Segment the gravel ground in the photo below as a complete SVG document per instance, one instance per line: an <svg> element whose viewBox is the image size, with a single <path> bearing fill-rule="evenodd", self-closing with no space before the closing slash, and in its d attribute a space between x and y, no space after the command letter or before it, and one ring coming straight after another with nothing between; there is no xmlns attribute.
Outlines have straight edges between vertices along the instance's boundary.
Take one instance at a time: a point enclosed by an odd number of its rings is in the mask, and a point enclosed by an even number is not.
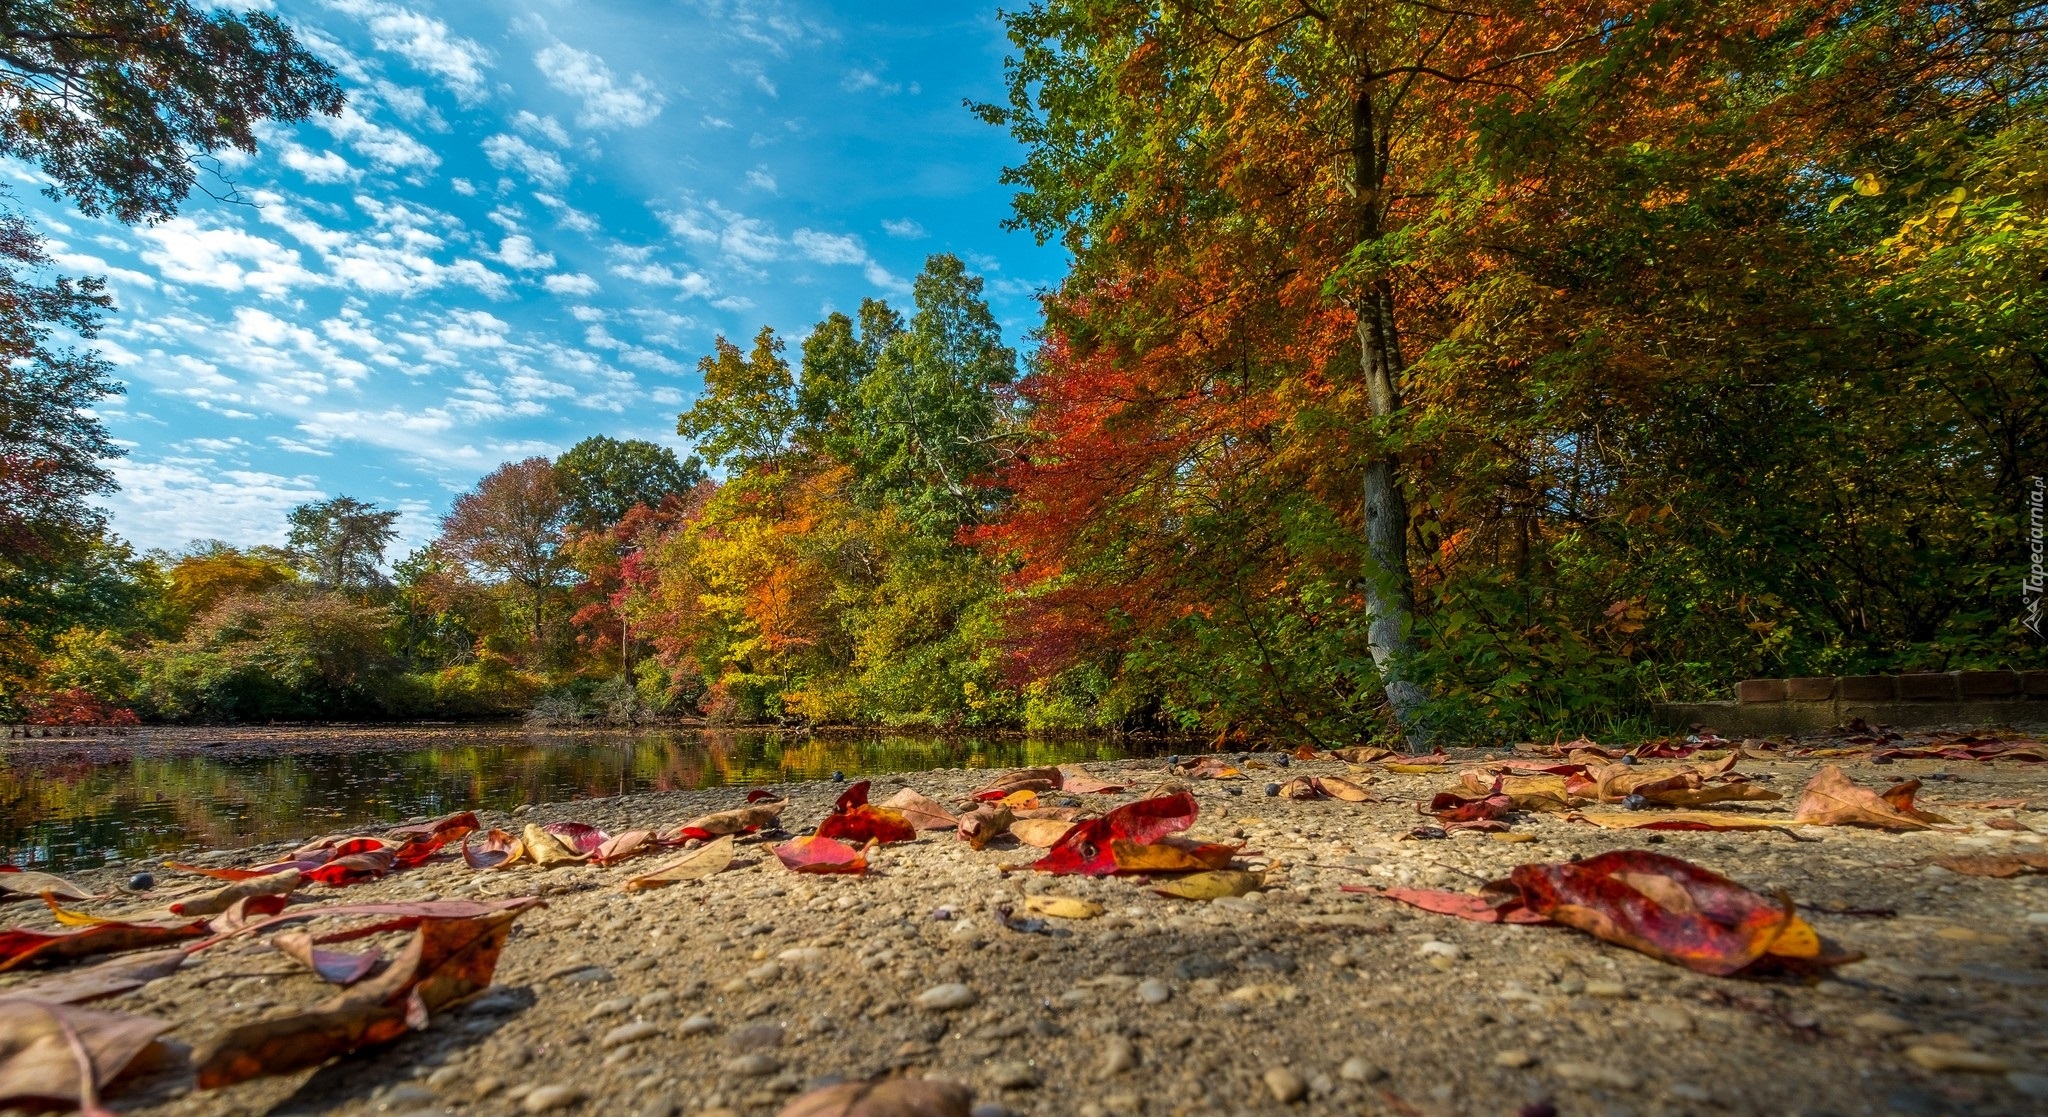
<svg viewBox="0 0 2048 1117"><path fill-rule="evenodd" d="M544 895L546 906L521 916L489 992L434 1019L427 1030L308 1072L202 1093L174 1069L145 1074L111 1099L115 1110L158 1117L241 1114L445 1114L770 1115L809 1083L901 1071L970 1084L978 1114L1374 1114L1690 1114L2048 1114L2048 876L1967 877L1925 862L1943 854L2047 851L2048 763L1753 758L1738 768L1786 798L1741 808L1788 815L1802 783L1824 763L1840 763L1866 788L1922 777L1921 806L1951 816L1957 829L1904 834L1832 828L1659 834L1606 830L1544 814L1516 821L1517 843L1478 833L1409 841L1420 803L1485 754L1466 751L1436 775L1317 760L1190 784L1203 809L1192 836L1238 842L1280 867L1263 893L1203 903L1163 898L1136 881L1001 872L1036 855L1007 837L979 852L943 831L879 851L865 877L798 876L750 841L730 870L701 882L630 894L620 884L657 861L478 873L445 861L334 893L351 901ZM1345 882L1469 888L1525 863L1641 847L1688 859L1763 891L1785 890L1827 939L1868 956L1819 982L1704 977L1563 928L1473 924L1339 889ZM97 1006L178 1021L173 1040L198 1045L213 1029L306 1005L334 992L258 941L204 952L182 971ZM620 832L740 805L739 789L544 804L482 819L487 827L573 819ZM1370 782L1375 802L1288 801L1263 794L1274 777L1345 774ZM988 782L991 772L950 770L876 779L876 803L904 784L947 803ZM1132 791L1078 801L1101 810L1174 781L1162 759L1088 766ZM1026 893L1094 899L1108 910L1101 918L1017 923ZM786 826L801 834L827 813L838 786L791 786ZM7 909L17 925L50 927L48 916L21 903ZM275 847L214 855L217 864L257 864ZM76 877L101 890L123 882L131 867ZM159 894L194 880L159 867ZM1982 810L1958 804L2014 799L2024 806Z"/></svg>

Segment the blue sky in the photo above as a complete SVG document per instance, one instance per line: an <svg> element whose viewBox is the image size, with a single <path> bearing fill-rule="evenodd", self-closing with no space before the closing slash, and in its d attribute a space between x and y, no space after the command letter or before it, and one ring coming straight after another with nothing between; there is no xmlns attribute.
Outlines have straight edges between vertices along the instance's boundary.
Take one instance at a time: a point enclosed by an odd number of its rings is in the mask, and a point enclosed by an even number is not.
<svg viewBox="0 0 2048 1117"><path fill-rule="evenodd" d="M176 219L148 228L91 220L42 197L34 173L11 165L16 202L40 222L63 273L107 275L119 305L100 341L129 389L102 412L129 455L113 465L123 490L106 502L115 530L139 547L178 547L195 538L274 544L291 505L341 493L403 509L407 546L428 539L452 496L502 460L557 452L593 433L653 439L683 449L673 422L701 385L694 366L717 333L748 339L765 322L795 342L823 315L877 293L908 307L908 283L928 253L951 250L988 278L991 299L1013 345L1035 323L1034 291L1057 283L1065 257L1001 226L1010 192L997 177L1020 153L1004 134L973 119L960 102L998 98L1005 46L993 6L761 0L442 2L432 0L277 0L273 8L342 73L352 103L343 117L268 130L259 156L225 161L208 198L195 193Z"/></svg>

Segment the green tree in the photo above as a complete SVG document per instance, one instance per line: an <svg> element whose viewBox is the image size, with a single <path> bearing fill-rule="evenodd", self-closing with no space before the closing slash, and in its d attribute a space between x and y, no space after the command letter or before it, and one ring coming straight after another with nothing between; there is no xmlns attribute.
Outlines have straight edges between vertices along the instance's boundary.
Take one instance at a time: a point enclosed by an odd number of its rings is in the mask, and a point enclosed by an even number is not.
<svg viewBox="0 0 2048 1117"><path fill-rule="evenodd" d="M398 535L394 525L401 513L395 510L379 510L375 505L346 496L296 506L287 516L290 527L287 546L296 564L322 589L363 593L389 584L380 568L386 548Z"/></svg>
<svg viewBox="0 0 2048 1117"><path fill-rule="evenodd" d="M600 434L583 440L554 460L557 479L568 506L569 524L581 531L598 531L618 522L635 505L658 507L665 497L687 493L706 478L702 463L696 456L680 461L672 450L644 440L616 440Z"/></svg>
<svg viewBox="0 0 2048 1117"><path fill-rule="evenodd" d="M762 327L749 354L722 336L714 339L715 352L702 358L698 366L704 380L704 392L692 407L678 418L677 433L691 440L705 463L739 473L771 463L786 450L796 420L795 383L783 354L786 345L769 326Z"/></svg>
<svg viewBox="0 0 2048 1117"><path fill-rule="evenodd" d="M0 119L0 151L40 166L52 178L51 196L66 195L87 215L111 214L125 223L169 218L195 184L202 157L227 148L255 152L257 125L266 120L294 121L341 112L345 99L333 68L302 47L286 21L269 13L230 11L180 0L15 0L0 8L0 93L8 104Z"/></svg>

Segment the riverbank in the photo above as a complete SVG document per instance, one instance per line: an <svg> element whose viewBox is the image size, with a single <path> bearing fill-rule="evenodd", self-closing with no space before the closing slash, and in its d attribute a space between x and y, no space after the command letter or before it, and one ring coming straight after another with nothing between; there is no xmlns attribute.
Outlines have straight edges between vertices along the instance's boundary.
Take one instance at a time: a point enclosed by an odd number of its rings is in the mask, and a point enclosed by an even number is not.
<svg viewBox="0 0 2048 1117"><path fill-rule="evenodd" d="M729 869L702 881L631 893L622 884L661 859L481 873L447 860L310 898L354 902L540 895L547 905L518 919L490 991L395 1043L314 1071L203 1092L174 1070L147 1075L114 1099L117 1110L158 1117L240 1114L770 1114L809 1083L901 1072L967 1083L986 1114L1215 1114L1294 1111L1404 1114L1593 1113L2020 1113L2042 1105L2048 1076L2048 876L1966 876L1929 862L1946 854L2048 853L2048 763L1889 759L1851 743L1842 757L1752 751L1738 770L1785 798L1736 808L1785 827L1734 832L1616 831L1539 812L1516 819L1508 842L1482 832L1416 840L1417 809L1487 754L1465 753L1426 773L1326 760L1247 770L1247 779L1184 779L1155 758L1086 765L1128 792L1070 797L1095 810L1184 786L1201 806L1192 837L1244 845L1247 863L1271 871L1264 892L1205 902L1165 898L1136 880L1002 871L1038 854L1007 837L978 852L946 831L875 850L866 876L793 874L750 837ZM1767 894L1783 890L1830 943L1866 956L1820 981L1707 977L1561 928L1470 923L1342 889L1348 883L1467 889L1529 861L1562 861L1633 847L1684 858ZM176 1022L175 1040L198 1044L220 1027L287 1012L333 993L282 956L256 943L201 953L193 964L102 1006ZM1866 788L1921 777L1920 807L1946 815L1954 826L1904 833L1788 824L1800 787L1830 762ZM622 833L741 805L738 788L630 794L482 813L485 828L575 820ZM991 772L950 769L876 779L876 802L905 785L947 804L988 783ZM1367 786L1372 802L1268 798L1265 784L1299 775L1346 776ZM843 784L790 784L786 827L803 834L829 811ZM1027 915L1034 894L1099 903L1103 915L1075 921ZM253 864L290 848L285 842L206 857L209 864ZM117 889L133 866L76 877L97 891ZM48 914L17 903L6 910L16 925L53 927ZM158 866L159 893L199 880Z"/></svg>

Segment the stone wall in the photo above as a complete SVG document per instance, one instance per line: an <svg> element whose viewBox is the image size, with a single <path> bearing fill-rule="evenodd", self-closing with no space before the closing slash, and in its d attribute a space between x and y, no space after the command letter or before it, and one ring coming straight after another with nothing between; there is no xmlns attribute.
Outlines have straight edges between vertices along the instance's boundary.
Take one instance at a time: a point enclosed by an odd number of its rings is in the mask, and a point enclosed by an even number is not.
<svg viewBox="0 0 2048 1117"><path fill-rule="evenodd" d="M1946 726L2048 726L2048 671L1987 671L1745 680L1737 684L1732 702L1659 704L1655 712L1660 723L1674 730L1705 724L1726 735L1765 735L1822 731L1860 719L1870 724L1907 728Z"/></svg>

